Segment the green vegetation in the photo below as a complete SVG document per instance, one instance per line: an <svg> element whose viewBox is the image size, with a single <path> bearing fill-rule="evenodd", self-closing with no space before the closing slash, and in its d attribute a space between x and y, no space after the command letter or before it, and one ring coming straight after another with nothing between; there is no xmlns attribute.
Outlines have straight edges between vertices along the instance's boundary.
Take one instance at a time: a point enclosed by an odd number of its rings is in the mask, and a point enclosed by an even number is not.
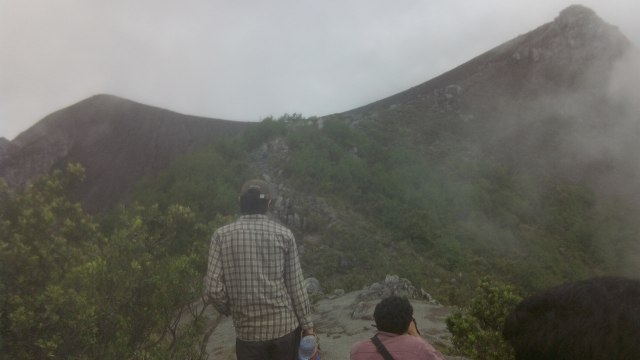
<svg viewBox="0 0 640 360"><path fill-rule="evenodd" d="M478 150L477 145L459 136L460 128L447 122L402 125L371 121L361 128L339 117L318 119L287 114L279 119L268 118L252 127L241 137L228 140L188 156L176 163L157 179L146 180L140 185L135 198L147 206L158 205L162 210L175 203L192 209L199 222L228 221L236 212L236 190L245 179L259 175L264 169L249 168L248 163L262 163L281 170L278 182L285 182L305 194L325 198L343 221L329 225L329 221L308 210L303 236L311 235L323 240L306 244L302 257L305 270L328 288L356 289L367 283L377 281L387 273L398 274L429 290L441 301L462 304L469 299L478 280L486 274L516 286L526 293L567 280L582 278L603 273L622 273L630 268L624 251L633 248L638 225L621 205L598 200L588 185L540 175L539 169L524 170L507 164ZM275 138L287 145L286 155L278 156L267 144Z"/></svg>
<svg viewBox="0 0 640 360"><path fill-rule="evenodd" d="M487 278L482 278L475 294L469 305L447 319L447 327L453 337L453 344L460 354L478 360L508 360L514 358L513 350L502 338L502 330L504 322L507 316L522 299L515 292L513 287L492 282Z"/></svg>
<svg viewBox="0 0 640 360"><path fill-rule="evenodd" d="M284 165L290 181L298 187L332 199L339 204L363 216L367 226L377 231L349 235L348 241L351 245L359 237L382 233L385 237L368 244L359 239L361 246L349 249L334 239L335 250L358 257L358 250L365 259L355 259L366 265L385 264L384 258L400 247L407 253L419 254L423 261L404 262L402 258L391 256L398 272L405 272L413 282L429 288L441 300L459 303L469 298L473 286L482 275L491 275L530 292L565 280L582 278L596 274L623 272L625 267L612 253L623 255L614 249L632 248L636 236L620 229L638 229L636 222L621 213L618 206L597 201L595 195L586 185L554 178L542 178L533 171L527 172L471 150L475 145L462 141L433 141L431 135L373 122L362 128L348 125L342 118L327 119L319 126L313 124L287 128L286 139L291 149L291 159ZM429 279L434 274L424 267L424 261L436 264L458 282L454 286L435 283ZM378 256L371 257L367 249L374 249ZM615 242L607 243L613 237Z"/></svg>
<svg viewBox="0 0 640 360"><path fill-rule="evenodd" d="M460 128L455 122L396 124L371 121L361 128L339 117L321 119L287 115L276 120L269 117L240 135L182 158L156 178L141 181L131 203L93 219L65 195L82 176L82 168L71 164L66 172L58 171L14 195L3 182L0 186L0 329L3 352L11 359L54 358L84 359L103 358L197 358L201 355L202 309L195 306L200 296L209 236L215 227L228 222L237 214L237 190L243 181L274 168L279 181L307 196L323 198L336 213L337 222L309 209L299 209L305 217L305 227L296 230L304 244L302 264L306 274L317 277L326 289L356 290L393 272L432 292L439 301L463 305L464 312L452 317L448 324L458 350L474 358L508 358L508 351L499 338L501 322L518 297L557 283L605 273L620 274L637 272L639 249L635 238L639 228L634 211L618 203L603 201L585 184L542 175L540 169L523 170L477 150L477 145L458 136ZM499 286L482 279L487 276L514 287ZM281 153L271 145L287 147ZM473 291L480 280L479 294Z"/></svg>
<svg viewBox="0 0 640 360"><path fill-rule="evenodd" d="M197 358L201 355L199 330L204 326L201 311L194 303L201 297L201 276L206 263L206 242L192 239L206 239L211 229L196 222L194 213L187 208L173 205L162 211L157 207L145 208L138 206L118 209L110 219L108 226L102 227L78 205L68 200L65 194L74 183L82 178L83 169L72 163L65 172L57 171L16 194L11 194L5 183L0 183L0 234L0 261L3 265L0 269L0 327L4 357L11 359L42 359L49 358L72 359L156 359ZM190 325L180 326L179 320Z"/></svg>

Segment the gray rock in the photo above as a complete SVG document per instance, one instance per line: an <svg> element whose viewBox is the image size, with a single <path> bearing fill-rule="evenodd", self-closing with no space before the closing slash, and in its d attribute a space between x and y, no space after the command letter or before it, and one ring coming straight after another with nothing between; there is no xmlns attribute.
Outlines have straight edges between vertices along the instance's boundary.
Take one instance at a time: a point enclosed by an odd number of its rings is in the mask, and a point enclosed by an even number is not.
<svg viewBox="0 0 640 360"><path fill-rule="evenodd" d="M326 297L331 300L332 300L340 297L344 295L345 293L343 289L336 289L335 291L328 296Z"/></svg>
<svg viewBox="0 0 640 360"><path fill-rule="evenodd" d="M323 294L323 290L320 284L319 280L313 277L309 277L309 278L304 279L304 285L305 289L309 295L318 295Z"/></svg>
<svg viewBox="0 0 640 360"><path fill-rule="evenodd" d="M356 320L374 320L373 315L376 303L372 301L361 301L356 304L353 311L351 315L351 319Z"/></svg>
<svg viewBox="0 0 640 360"><path fill-rule="evenodd" d="M410 299L417 299L426 300L430 302L434 300L427 292L422 289L418 289L412 285L410 281L395 275L387 275L383 282L375 283L368 287L364 288L358 296L358 301L369 301L382 299L392 295L405 296Z"/></svg>

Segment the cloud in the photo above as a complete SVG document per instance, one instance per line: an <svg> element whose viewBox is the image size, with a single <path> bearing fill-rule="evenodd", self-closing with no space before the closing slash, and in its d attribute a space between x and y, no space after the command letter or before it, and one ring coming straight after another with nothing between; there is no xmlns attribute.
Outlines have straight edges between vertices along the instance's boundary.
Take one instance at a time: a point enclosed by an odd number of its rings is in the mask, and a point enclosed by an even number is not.
<svg viewBox="0 0 640 360"><path fill-rule="evenodd" d="M473 1L359 0L324 2L301 0L243 1L217 0L213 1L195 0L180 2L168 0L113 1L81 0L0 0L0 107L0 135L11 138L49 113L97 93L109 93L181 112L212 117L254 121L266 116L292 112L314 115L345 111L391 95L428 80L516 36L551 20L572 1L494 0ZM631 0L613 2L585 1L607 21L618 25L633 39L640 39L640 25L632 17L640 8Z"/></svg>

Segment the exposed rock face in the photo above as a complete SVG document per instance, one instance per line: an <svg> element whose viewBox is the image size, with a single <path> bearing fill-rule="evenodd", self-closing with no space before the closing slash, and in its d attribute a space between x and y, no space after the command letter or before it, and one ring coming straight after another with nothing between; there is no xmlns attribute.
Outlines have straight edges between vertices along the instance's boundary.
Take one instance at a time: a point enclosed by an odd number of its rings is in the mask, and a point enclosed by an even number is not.
<svg viewBox="0 0 640 360"><path fill-rule="evenodd" d="M306 278L304 281L304 286L308 294L312 296L317 295L323 294L323 290L318 279L311 277L310 278Z"/></svg>
<svg viewBox="0 0 640 360"><path fill-rule="evenodd" d="M383 282L375 283L370 286L363 289L360 293L357 298L358 301L369 301L373 300L378 301L392 295L403 296L412 299L416 299L425 300L431 302L435 302L427 292L422 289L418 289L413 286L409 280L400 277L396 275L387 275Z"/></svg>
<svg viewBox="0 0 640 360"><path fill-rule="evenodd" d="M8 149L10 145L10 141L7 139L3 137L0 137L0 160Z"/></svg>
<svg viewBox="0 0 640 360"><path fill-rule="evenodd" d="M37 124L17 137L12 143L12 148L5 152L5 158L0 161L0 174L12 187L21 187L33 179L69 162L78 162L86 168L86 180L75 195L80 199L89 210L96 211L108 208L126 197L133 184L143 176L152 176L180 156L219 139L242 131L249 123L225 121L184 115L107 95L98 95L49 115Z"/></svg>
<svg viewBox="0 0 640 360"><path fill-rule="evenodd" d="M425 83L387 98L345 113L357 120L364 117L385 118L388 112L407 112L407 107L423 111L421 119L432 114L441 112L494 111L499 103L513 100L527 100L534 96L544 95L549 91L556 93L564 88L574 90L581 86L593 86L603 89L606 82L598 82L608 75L614 62L632 47L630 42L617 28L604 22L591 10L579 4L564 9L556 19L526 34L517 37Z"/></svg>
<svg viewBox="0 0 640 360"><path fill-rule="evenodd" d="M439 304L425 290L415 288L408 279L400 278L396 275L387 275L384 281L376 283L364 288L356 297L356 303L353 311L351 315L351 319L370 320L374 320L373 314L376 305L380 300L393 295L407 297L408 299L417 300L433 305Z"/></svg>
<svg viewBox="0 0 640 360"><path fill-rule="evenodd" d="M288 185L282 175L282 169L289 159L289 149L284 139L278 137L258 149L251 154L251 167L261 173L263 180L269 183L274 193L274 199L272 200L270 212L277 220L291 229L301 244L299 252L304 253L305 249L304 244L308 242L316 242L320 240L315 236L315 232L321 228L329 227L341 220L338 213L321 197L298 190Z"/></svg>

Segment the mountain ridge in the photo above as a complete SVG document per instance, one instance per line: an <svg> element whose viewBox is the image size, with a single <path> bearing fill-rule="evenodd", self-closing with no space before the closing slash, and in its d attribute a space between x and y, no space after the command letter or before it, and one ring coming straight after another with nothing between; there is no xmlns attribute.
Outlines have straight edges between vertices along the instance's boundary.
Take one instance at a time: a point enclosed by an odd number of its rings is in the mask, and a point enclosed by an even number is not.
<svg viewBox="0 0 640 360"><path fill-rule="evenodd" d="M152 176L162 170L173 160L196 149L242 131L250 123L214 119L185 115L113 96L101 94L96 95L53 113L16 137L0 162L0 174L13 188L19 188L33 179L69 162L80 162L86 169L87 179L78 191L77 197L92 211L104 210L126 197L134 183L144 176Z"/></svg>
<svg viewBox="0 0 640 360"><path fill-rule="evenodd" d="M543 136L539 123L568 107L585 107L584 112L601 112L610 116L610 109L601 110L594 105L604 101L606 87L602 85L609 76L614 63L632 46L617 28L604 22L591 10L578 4L563 9L553 21L495 47L441 75L404 91L355 109L323 117L327 119L336 117L365 128L376 122L384 124L397 141L405 141L397 131L406 127L415 141L423 141L425 137L439 147L443 135L471 140L464 142L472 148L482 150L474 156L483 156L489 153L516 154L511 161L518 162L521 157L544 152L539 148ZM87 189L81 191L80 199L91 198L89 208L101 209L119 200L144 173L155 174L178 156L226 135L241 133L250 123L190 116L138 103L111 95L96 95L53 113L14 139L0 158L0 173L14 189L68 161L81 161L88 169ZM121 174L126 180L110 175L113 185L101 180L101 186L91 186L106 173ZM523 132L528 134L524 148L518 138ZM92 160L111 165L100 169L92 164ZM111 141L131 147L121 151ZM536 161L551 162L555 156L544 155L551 159L532 159ZM568 96L576 97L568 101L557 100ZM137 175L129 179L130 169ZM104 200L105 206L94 205ZM130 160L126 154L136 154ZM120 185L128 188L119 192ZM138 147L137 142L146 144Z"/></svg>
<svg viewBox="0 0 640 360"><path fill-rule="evenodd" d="M411 99L450 85L458 85L461 79L466 80L493 66L501 65L500 70L512 76L516 73L534 79L547 79L552 81L554 85L569 85L562 81L569 77L574 77L594 60L588 57L596 58L605 56L603 60L609 63L618 58L631 46L630 42L615 26L607 24L592 10L582 5L572 5L565 9L551 22L542 25L535 29L497 46L434 78L401 92L363 106L341 113L347 115L387 107L399 101L410 101ZM572 60L581 66L573 68L572 64L562 64L564 70L570 70L570 76L558 79L548 73L551 69L531 69L532 65L557 60L558 53L567 58L562 60ZM527 82L520 77L501 79L508 85L511 79L516 86L506 86L505 94L514 89L520 91L527 88ZM578 49L592 49L592 51L572 56L573 50ZM483 79L495 77L498 71L494 71ZM550 44L550 39L556 39L556 43ZM541 52L551 45L553 49ZM594 42L599 46L593 47ZM569 44L573 47L564 47ZM491 85L496 85L494 80Z"/></svg>

